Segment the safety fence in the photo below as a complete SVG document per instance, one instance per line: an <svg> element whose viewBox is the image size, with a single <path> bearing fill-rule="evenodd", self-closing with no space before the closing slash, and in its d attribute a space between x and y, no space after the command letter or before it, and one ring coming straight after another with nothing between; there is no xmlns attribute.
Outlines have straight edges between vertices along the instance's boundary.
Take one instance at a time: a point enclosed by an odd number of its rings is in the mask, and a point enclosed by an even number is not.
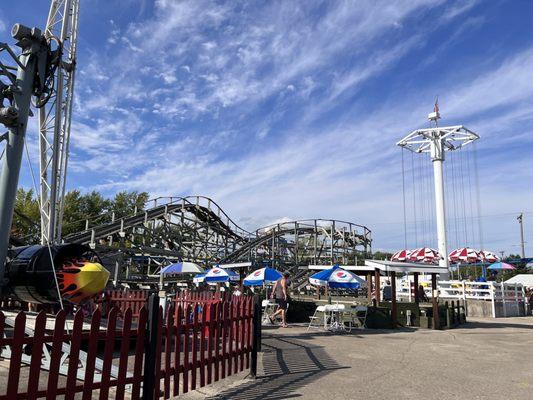
<svg viewBox="0 0 533 400"><path fill-rule="evenodd" d="M77 312L72 320L67 320L65 311L61 311L53 318L41 312L33 320L22 311L11 322L0 312L0 358L9 359L7 385L0 392L0 400L20 398L30 399L41 398L54 399L60 397L67 399L115 398L148 399L169 398L209 384L248 368L256 369L258 341L257 328L258 308L250 296L235 297L226 300L170 305L166 311L159 304L159 298L152 294L147 305L140 308L137 318L133 318L133 311L131 307L122 312L114 306L105 316L99 308L94 311L89 321L85 321L82 311Z"/></svg>
<svg viewBox="0 0 533 400"><path fill-rule="evenodd" d="M471 306L474 301L482 301L490 303L490 312L493 318L525 315L527 298L525 294L525 288L520 284L513 284L502 282L495 282L491 281L487 282L455 281L439 281L438 285L439 289L439 297L447 299L461 299L467 302L467 308L470 301Z"/></svg>

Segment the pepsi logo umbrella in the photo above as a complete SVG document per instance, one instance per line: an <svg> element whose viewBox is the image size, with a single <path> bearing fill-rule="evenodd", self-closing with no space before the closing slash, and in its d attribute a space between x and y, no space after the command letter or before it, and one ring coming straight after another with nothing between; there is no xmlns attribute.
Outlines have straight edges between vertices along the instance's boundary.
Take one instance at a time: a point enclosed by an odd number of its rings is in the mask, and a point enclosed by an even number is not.
<svg viewBox="0 0 533 400"><path fill-rule="evenodd" d="M246 277L242 283L246 286L257 286L262 285L269 282L274 282L281 278L282 278L282 274L274 268L268 267L264 267L253 272Z"/></svg>
<svg viewBox="0 0 533 400"><path fill-rule="evenodd" d="M485 262L493 263L499 261L499 257L494 253L489 251L483 250L479 252Z"/></svg>
<svg viewBox="0 0 533 400"><path fill-rule="evenodd" d="M222 268L218 267L214 267L208 271L205 276L205 282L209 283L230 282L234 282L239 281L240 278L238 274L230 270L226 270Z"/></svg>
<svg viewBox="0 0 533 400"><path fill-rule="evenodd" d="M455 263L475 263L483 261L482 257L479 252L471 248L465 247L454 250L450 253L448 257L450 262Z"/></svg>
<svg viewBox="0 0 533 400"><path fill-rule="evenodd" d="M409 258L412 261L426 263L433 263L439 261L439 253L435 250L427 247L423 247L412 251Z"/></svg>
<svg viewBox="0 0 533 400"><path fill-rule="evenodd" d="M492 264L487 268L490 270L514 270L517 268L512 265L504 262L497 262Z"/></svg>
<svg viewBox="0 0 533 400"><path fill-rule="evenodd" d="M328 286L331 288L358 289L367 283L357 276L335 265L333 268L321 271L312 275L309 279L310 283L317 286Z"/></svg>

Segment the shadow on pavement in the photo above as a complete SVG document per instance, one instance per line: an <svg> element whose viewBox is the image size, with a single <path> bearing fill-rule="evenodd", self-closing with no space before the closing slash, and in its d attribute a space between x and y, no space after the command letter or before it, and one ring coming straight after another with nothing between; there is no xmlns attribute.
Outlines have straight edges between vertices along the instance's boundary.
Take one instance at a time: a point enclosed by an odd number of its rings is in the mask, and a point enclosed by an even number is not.
<svg viewBox="0 0 533 400"><path fill-rule="evenodd" d="M501 328L499 329L506 328L529 329L533 329L533 318L526 320L529 317L524 317L525 319L523 324L517 323L498 322L486 321L467 321L467 323L459 326L459 329L486 329Z"/></svg>
<svg viewBox="0 0 533 400"><path fill-rule="evenodd" d="M319 346L312 346L300 340L274 336L264 336L262 341L263 359L263 372L257 379L224 391L215 396L208 398L213 400L218 399L256 400L263 399L287 399L301 396L296 390L324 376L331 371L348 367L341 366L325 352L324 348Z"/></svg>

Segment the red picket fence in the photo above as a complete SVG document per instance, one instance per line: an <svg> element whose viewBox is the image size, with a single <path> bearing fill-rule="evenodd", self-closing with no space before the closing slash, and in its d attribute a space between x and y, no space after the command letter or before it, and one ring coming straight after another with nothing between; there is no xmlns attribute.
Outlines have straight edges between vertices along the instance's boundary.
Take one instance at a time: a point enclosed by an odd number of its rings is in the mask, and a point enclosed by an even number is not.
<svg viewBox="0 0 533 400"><path fill-rule="evenodd" d="M124 312L128 309L132 309L133 317L138 317L140 309L146 304L149 292L144 290L108 290L95 300L95 305L105 313L115 306L120 310L119 314ZM200 292L187 290L177 292L173 300L177 308L178 303L183 306L187 303L192 303L199 302L203 303L210 302L227 301L231 300L231 296L224 293L211 291L204 291Z"/></svg>
<svg viewBox="0 0 533 400"><path fill-rule="evenodd" d="M182 290L177 292L175 296L175 301L194 301L198 302L215 301L228 300L232 297L229 293L217 291L200 291Z"/></svg>
<svg viewBox="0 0 533 400"><path fill-rule="evenodd" d="M120 313L124 313L127 309L131 309L133 317L138 317L141 310L145 305L150 292L143 290L108 290L95 300L95 304L100 308L102 308L104 313L108 312L114 307L119 308Z"/></svg>
<svg viewBox="0 0 533 400"><path fill-rule="evenodd" d="M109 310L106 326L101 326L102 312L98 308L92 315L90 326L84 326L83 312L76 313L73 321L65 328L66 314L62 311L57 314L52 327L47 327L47 315L42 311L36 318L33 326L29 326L25 313L21 312L16 316L13 328L7 328L5 315L0 312L0 345L1 357L10 357L6 391L0 390L0 400L46 398L51 400L63 395L65 399L81 398L85 400L93 398L140 399L143 390L153 390L154 398L167 398L204 386L250 367L253 333L253 298L246 296L241 296L230 301L202 302L175 307L173 303L165 314L161 306L150 316L145 306L139 310L138 319L134 320L131 307L121 314L116 307ZM155 360L149 361L147 355L150 350L155 356ZM34 330L33 334L27 335L27 327ZM154 368L146 367L148 362L154 362ZM155 332L149 331L155 325Z"/></svg>

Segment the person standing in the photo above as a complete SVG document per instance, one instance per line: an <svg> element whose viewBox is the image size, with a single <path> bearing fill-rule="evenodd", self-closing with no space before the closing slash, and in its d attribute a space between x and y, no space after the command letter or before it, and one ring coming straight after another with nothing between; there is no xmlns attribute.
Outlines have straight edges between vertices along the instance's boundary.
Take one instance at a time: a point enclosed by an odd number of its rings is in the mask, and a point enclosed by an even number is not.
<svg viewBox="0 0 533 400"><path fill-rule="evenodd" d="M287 328L286 318L286 314L288 306L288 297L287 282L289 277L289 273L287 271L283 273L282 278L278 279L275 284L272 291L271 298L275 299L275 301L278 305L278 310L273 314L269 317L271 322L273 323L274 319L277 315L281 314L282 320L282 327Z"/></svg>

